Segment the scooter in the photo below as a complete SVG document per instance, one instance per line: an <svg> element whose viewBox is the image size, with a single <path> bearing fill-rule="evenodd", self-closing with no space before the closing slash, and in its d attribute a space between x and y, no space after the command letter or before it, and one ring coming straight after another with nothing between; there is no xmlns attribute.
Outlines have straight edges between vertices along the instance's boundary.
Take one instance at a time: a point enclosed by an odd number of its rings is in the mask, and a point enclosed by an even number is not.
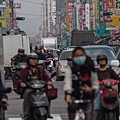
<svg viewBox="0 0 120 120"><path fill-rule="evenodd" d="M108 80L103 80L99 82L99 84L104 86L104 88L105 89L101 90L100 95L100 120L119 120L119 98L118 91L113 88L113 86L119 84L119 81L118 80L106 79Z"/></svg>
<svg viewBox="0 0 120 120"><path fill-rule="evenodd" d="M54 65L53 64L53 58L48 58L47 61L48 65L47 63L47 70L51 73L53 70Z"/></svg>
<svg viewBox="0 0 120 120"><path fill-rule="evenodd" d="M32 89L33 89L32 93L31 91L29 95L30 105L30 120L47 120L47 116L48 112L47 109L49 105L48 99L46 94L45 91L46 82L45 81L38 80L34 81L31 81L27 83L27 86L31 88Z"/></svg>
<svg viewBox="0 0 120 120"><path fill-rule="evenodd" d="M5 112L7 109L7 107L6 107L4 102L0 102L0 120L6 120L5 117ZM0 91L0 92L4 93L2 92L6 93L9 93L13 90L10 88L6 88L5 91Z"/></svg>

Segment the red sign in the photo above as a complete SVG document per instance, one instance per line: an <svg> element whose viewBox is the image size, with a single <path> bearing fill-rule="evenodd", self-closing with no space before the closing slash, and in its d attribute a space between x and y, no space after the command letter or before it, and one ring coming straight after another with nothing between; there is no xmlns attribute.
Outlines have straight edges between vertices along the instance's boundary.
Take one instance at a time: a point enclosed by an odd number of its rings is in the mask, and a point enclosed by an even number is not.
<svg viewBox="0 0 120 120"><path fill-rule="evenodd" d="M22 9L21 8L21 3L14 3L14 8Z"/></svg>
<svg viewBox="0 0 120 120"><path fill-rule="evenodd" d="M74 8L68 8L68 12L74 12Z"/></svg>
<svg viewBox="0 0 120 120"><path fill-rule="evenodd" d="M103 13L109 12L113 12L115 9L115 4L114 0L103 0ZM103 17L104 19L104 23L108 23L112 22L112 20L111 16L105 16Z"/></svg>
<svg viewBox="0 0 120 120"><path fill-rule="evenodd" d="M80 30L84 30L85 24L85 8L83 7L82 6L79 10L79 22Z"/></svg>

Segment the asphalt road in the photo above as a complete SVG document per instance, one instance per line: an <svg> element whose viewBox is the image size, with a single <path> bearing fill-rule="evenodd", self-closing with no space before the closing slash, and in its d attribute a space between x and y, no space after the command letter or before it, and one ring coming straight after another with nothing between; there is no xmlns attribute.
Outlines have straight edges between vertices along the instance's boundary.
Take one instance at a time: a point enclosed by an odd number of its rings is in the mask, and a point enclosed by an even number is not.
<svg viewBox="0 0 120 120"><path fill-rule="evenodd" d="M54 81L54 86L58 88L58 97L57 99L52 101L51 108L51 114L53 114L55 120L68 120L67 115L67 105L64 100L63 83L64 85L63 81L57 82L59 81L55 82ZM7 111L6 112L6 116L7 120L21 120L20 117L20 113L22 113L22 104L23 100L21 99L20 98L18 95L13 92L9 94L8 93L9 102L10 104ZM5 83L6 87L12 87L12 81L10 80L6 80Z"/></svg>

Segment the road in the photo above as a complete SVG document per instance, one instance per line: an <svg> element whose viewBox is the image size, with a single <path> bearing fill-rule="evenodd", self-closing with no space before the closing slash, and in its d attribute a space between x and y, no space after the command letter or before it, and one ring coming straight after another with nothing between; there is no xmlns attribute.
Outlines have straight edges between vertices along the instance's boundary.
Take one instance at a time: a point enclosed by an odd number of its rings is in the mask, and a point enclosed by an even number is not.
<svg viewBox="0 0 120 120"><path fill-rule="evenodd" d="M67 115L67 105L64 100L63 84L63 81L58 81L60 82L56 81L58 82L54 82L54 86L58 88L58 97L57 99L52 101L51 108L51 114L52 114L54 118L53 120L68 120ZM8 94L10 106L9 105L8 109L6 113L6 116L7 120L21 120L20 115L21 112L22 114L22 104L23 100L21 99L20 98L18 95L13 92L9 94ZM6 87L12 87L12 82L11 80L7 80L5 81Z"/></svg>

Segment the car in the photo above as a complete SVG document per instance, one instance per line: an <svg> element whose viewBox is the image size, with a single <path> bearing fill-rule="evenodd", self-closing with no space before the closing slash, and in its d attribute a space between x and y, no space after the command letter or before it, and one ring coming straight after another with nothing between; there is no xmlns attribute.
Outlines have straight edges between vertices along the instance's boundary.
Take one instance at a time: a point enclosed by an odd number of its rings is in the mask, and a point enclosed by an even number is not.
<svg viewBox="0 0 120 120"><path fill-rule="evenodd" d="M98 65L96 61L96 57L100 54L104 54L107 55L108 59L108 64L109 66L112 60L117 60L116 55L114 51L110 46L97 45L93 45L91 46L83 46L83 47L85 50L87 55L88 55L94 60L95 66L99 66ZM71 49L63 51L60 56L56 66L56 71L57 75L56 80L57 81L63 80L65 75L67 64L68 63L67 58L71 57L72 51L75 50L71 48Z"/></svg>

